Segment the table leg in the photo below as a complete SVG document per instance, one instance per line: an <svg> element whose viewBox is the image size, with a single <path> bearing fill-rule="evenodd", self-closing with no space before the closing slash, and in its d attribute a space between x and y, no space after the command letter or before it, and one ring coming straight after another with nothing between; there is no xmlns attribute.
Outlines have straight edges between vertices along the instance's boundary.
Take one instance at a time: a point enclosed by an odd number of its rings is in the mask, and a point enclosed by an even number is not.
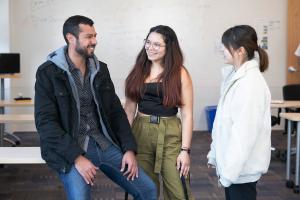
<svg viewBox="0 0 300 200"><path fill-rule="evenodd" d="M294 191L295 193L299 193L299 170L300 154L300 122L297 122L297 133L296 150L296 165L295 182Z"/></svg>
<svg viewBox="0 0 300 200"><path fill-rule="evenodd" d="M4 144L3 145L4 141L3 143L4 139L4 128L3 124L0 124L0 146L1 148Z"/></svg>
<svg viewBox="0 0 300 200"><path fill-rule="evenodd" d="M5 128L4 124L1 123L0 126L0 146L3 146L4 144L4 134ZM3 114L4 112L4 107L0 107L0 114Z"/></svg>
<svg viewBox="0 0 300 200"><path fill-rule="evenodd" d="M289 119L288 121L288 125L287 136L287 151L286 168L286 187L291 188L293 188L294 184L290 177L291 172L290 174L291 158L291 133L292 123Z"/></svg>

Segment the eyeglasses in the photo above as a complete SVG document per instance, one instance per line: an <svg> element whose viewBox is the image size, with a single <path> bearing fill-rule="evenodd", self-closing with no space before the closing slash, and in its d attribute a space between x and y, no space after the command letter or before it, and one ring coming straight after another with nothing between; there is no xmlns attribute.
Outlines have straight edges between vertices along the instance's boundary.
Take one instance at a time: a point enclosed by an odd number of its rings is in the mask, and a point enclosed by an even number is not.
<svg viewBox="0 0 300 200"><path fill-rule="evenodd" d="M151 41L145 39L144 42L144 46L146 50L150 49L151 46L155 51L158 51L161 47L165 47L166 46L159 43L155 43L157 42L152 43Z"/></svg>

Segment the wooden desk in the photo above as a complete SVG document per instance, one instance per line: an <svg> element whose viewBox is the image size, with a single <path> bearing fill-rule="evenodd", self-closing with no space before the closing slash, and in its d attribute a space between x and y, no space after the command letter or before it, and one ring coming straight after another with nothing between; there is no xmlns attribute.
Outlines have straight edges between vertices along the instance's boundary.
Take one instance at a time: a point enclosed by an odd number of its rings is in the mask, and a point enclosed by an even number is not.
<svg viewBox="0 0 300 200"><path fill-rule="evenodd" d="M20 78L21 77L20 73L16 73L12 74L1 74L0 77L1 79L8 78Z"/></svg>
<svg viewBox="0 0 300 200"><path fill-rule="evenodd" d="M4 132L4 124L7 123L30 123L34 122L34 115L32 114L0 114L0 146L3 146Z"/></svg>
<svg viewBox="0 0 300 200"><path fill-rule="evenodd" d="M18 101L12 100L0 100L0 107L27 107L34 106L34 102L31 100Z"/></svg>
<svg viewBox="0 0 300 200"><path fill-rule="evenodd" d="M293 187L293 183L291 179L290 178L290 173L291 155L291 137L292 125L292 121L298 122L297 123L297 130L296 149L296 167L294 191L295 193L299 193L299 178L300 150L300 113L280 113L280 117L281 117L288 120L288 125L287 152L287 159L286 178L286 183L287 187Z"/></svg>
<svg viewBox="0 0 300 200"><path fill-rule="evenodd" d="M34 115L32 114L0 114L0 123L23 123L34 122Z"/></svg>
<svg viewBox="0 0 300 200"><path fill-rule="evenodd" d="M40 147L0 147L0 164L38 164L45 163L45 161L41 158ZM27 101L4 100L0 100L0 106L2 113L1 115L0 113L0 125L1 127L0 132L1 146L2 146L4 130L4 124L7 123L30 123L34 122L34 115L32 114L3 114L4 112L4 108L7 107L24 107L33 106L35 102L26 100Z"/></svg>
<svg viewBox="0 0 300 200"><path fill-rule="evenodd" d="M41 158L41 156L40 147L0 147L0 164L42 164L46 162Z"/></svg>
<svg viewBox="0 0 300 200"><path fill-rule="evenodd" d="M5 113L4 110L5 107L29 107L34 106L34 102L30 100L21 101L9 100L0 100L0 114L4 115L3 114ZM5 125L3 124L9 122L9 119L8 121L0 122L0 146L3 146L3 142L5 130ZM11 115L12 116L3 117L3 116L1 117L4 121L6 117L7 118L11 117L10 122L14 122L21 121L25 122L28 117L24 116L19 116L19 117ZM20 141L20 138L12 134L11 135L18 141ZM13 121L14 119L18 121ZM13 142L15 141L11 141L9 142ZM18 119L20 120L17 120Z"/></svg>
<svg viewBox="0 0 300 200"><path fill-rule="evenodd" d="M272 101L271 104L271 108L300 108L300 101L282 101L282 103L273 103L276 101Z"/></svg>

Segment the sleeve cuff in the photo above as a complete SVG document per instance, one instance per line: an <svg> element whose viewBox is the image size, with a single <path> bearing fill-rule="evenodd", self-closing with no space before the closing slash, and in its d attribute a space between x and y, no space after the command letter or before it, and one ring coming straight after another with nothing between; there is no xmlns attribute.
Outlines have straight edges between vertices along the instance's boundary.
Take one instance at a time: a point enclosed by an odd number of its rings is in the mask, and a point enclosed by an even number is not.
<svg viewBox="0 0 300 200"><path fill-rule="evenodd" d="M128 151L132 151L136 154L135 155L137 154L137 149L135 145L130 145L132 146L125 146L127 147L123 146L122 151L124 153Z"/></svg>
<svg viewBox="0 0 300 200"><path fill-rule="evenodd" d="M85 150L84 152L81 148L74 148L73 151L69 151L72 153L69 153L66 157L67 161L70 163L74 163L75 159L80 155L81 155L85 154Z"/></svg>
<svg viewBox="0 0 300 200"><path fill-rule="evenodd" d="M221 178L219 180L223 187L229 187L232 183L227 179L223 177L219 177Z"/></svg>
<svg viewBox="0 0 300 200"><path fill-rule="evenodd" d="M216 162L214 158L209 157L208 160L208 164L212 165L216 167Z"/></svg>

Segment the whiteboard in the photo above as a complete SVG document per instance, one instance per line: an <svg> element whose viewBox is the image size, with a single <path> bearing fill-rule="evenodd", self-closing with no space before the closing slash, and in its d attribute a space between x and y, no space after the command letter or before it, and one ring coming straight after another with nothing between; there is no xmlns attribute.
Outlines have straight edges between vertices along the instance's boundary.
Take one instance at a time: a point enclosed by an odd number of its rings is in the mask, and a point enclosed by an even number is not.
<svg viewBox="0 0 300 200"><path fill-rule="evenodd" d="M34 96L35 73L38 66L44 61L49 53L65 44L62 34L62 26L66 18L72 15L78 14L87 16L93 19L98 36L98 43L96 51L97 57L108 64L112 79L116 87L116 91L120 98L124 98L124 81L135 61L137 54L143 46L143 40L151 27L161 24L171 26L177 34L185 59L184 64L192 76L194 91L194 130L206 130L205 106L217 104L219 96L219 89L221 78L220 71L223 61L218 50L218 46L222 33L231 26L242 24L248 24L254 27L260 36L268 36L268 51L270 58L270 69L264 74L272 92L273 98L281 98L281 88L285 81L286 45L286 29L287 2L283 0L187 0L102 0L87 0L83 1L67 0L10 0L10 43L11 51L21 53L21 64L22 78L12 80L11 95L13 96L20 92L27 96Z"/></svg>

